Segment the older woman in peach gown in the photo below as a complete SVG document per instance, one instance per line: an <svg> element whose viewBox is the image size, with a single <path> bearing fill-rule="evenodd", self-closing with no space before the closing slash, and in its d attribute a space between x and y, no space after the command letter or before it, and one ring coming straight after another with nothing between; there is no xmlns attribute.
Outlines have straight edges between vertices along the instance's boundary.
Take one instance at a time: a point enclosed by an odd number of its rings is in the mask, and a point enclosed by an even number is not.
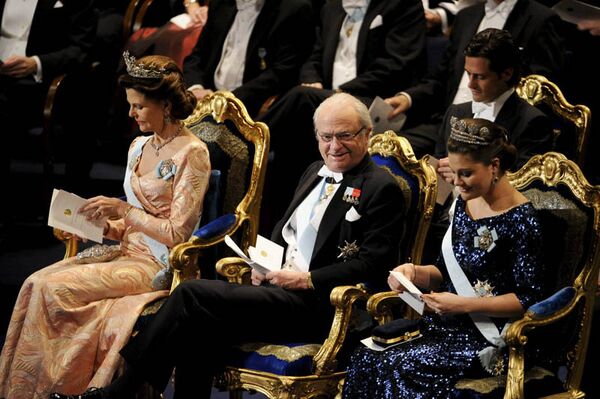
<svg viewBox="0 0 600 399"><path fill-rule="evenodd" d="M47 398L51 391L80 392L90 386L102 386L110 382L120 362L119 351L129 338L136 319L146 304L167 294L168 283L163 279L161 288L156 283L168 267L165 263L169 248L188 239L200 218L203 198L208 184L210 165L207 146L183 126L181 120L190 115L196 104L194 96L186 91L180 70L170 58L158 56L149 56L137 60L126 55L127 73L119 79L127 94L131 117L135 118L141 131L154 134L136 138L131 145L124 184L128 201L100 196L92 198L80 210L89 219L106 220L105 238L121 241L117 251L101 251L94 256L82 259L75 257L58 262L31 275L24 283L17 299L0 359L0 398Z"/></svg>

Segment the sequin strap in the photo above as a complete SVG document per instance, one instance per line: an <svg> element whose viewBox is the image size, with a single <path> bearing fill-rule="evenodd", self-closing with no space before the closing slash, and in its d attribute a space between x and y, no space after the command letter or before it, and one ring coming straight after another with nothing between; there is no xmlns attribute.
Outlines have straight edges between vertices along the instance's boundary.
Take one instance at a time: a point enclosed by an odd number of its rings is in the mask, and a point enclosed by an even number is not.
<svg viewBox="0 0 600 399"><path fill-rule="evenodd" d="M498 329L490 317L477 313L468 313L480 333L494 346L487 347L480 351L479 356L482 365L488 372L496 374L496 364L501 358L498 350L506 345L503 336L509 324L510 323L506 323L502 331L502 335L499 333ZM460 266L454 254L452 246L452 239L453 217L450 220L450 224L442 243L442 253L450 279L458 294L465 297L479 297ZM455 201L452 207L454 211Z"/></svg>
<svg viewBox="0 0 600 399"><path fill-rule="evenodd" d="M125 173L124 184L123 184L128 203L140 209L144 208L137 198L131 186L131 179L133 168L134 160L141 155L142 149L144 145L152 136L143 136L137 140L133 148L128 155L127 167ZM169 267L168 256L169 252L167 246L142 233L144 240L149 247L154 257L166 267Z"/></svg>

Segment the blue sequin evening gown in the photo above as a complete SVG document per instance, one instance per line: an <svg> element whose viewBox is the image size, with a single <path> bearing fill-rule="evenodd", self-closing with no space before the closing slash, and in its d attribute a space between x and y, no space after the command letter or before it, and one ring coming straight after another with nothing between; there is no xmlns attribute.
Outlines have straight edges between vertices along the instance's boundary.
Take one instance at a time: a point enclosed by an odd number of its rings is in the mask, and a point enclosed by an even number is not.
<svg viewBox="0 0 600 399"><path fill-rule="evenodd" d="M344 398L400 399L450 398L456 381L464 377L489 376L479 363L478 351L490 345L477 329L468 315L450 316L440 316L433 314L422 317L422 337L381 352L361 347L353 354L344 386ZM493 294L498 295L514 292L525 309L541 299L545 293L541 248L541 228L536 212L530 203L523 204L497 216L474 220L465 213L465 202L459 197L456 202L453 229L453 248L457 259L471 283L487 281L494 287ZM477 230L483 226L497 231L496 247L488 252L474 246L474 237L479 235ZM443 274L445 285L440 291L456 292L449 279L441 254L437 266ZM506 319L493 319L500 329L504 324Z"/></svg>

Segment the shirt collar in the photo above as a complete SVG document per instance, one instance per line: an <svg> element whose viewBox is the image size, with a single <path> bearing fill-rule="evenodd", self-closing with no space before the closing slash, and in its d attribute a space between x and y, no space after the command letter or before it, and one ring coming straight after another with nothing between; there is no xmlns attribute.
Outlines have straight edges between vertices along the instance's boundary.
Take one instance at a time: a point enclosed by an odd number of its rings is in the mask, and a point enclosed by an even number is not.
<svg viewBox="0 0 600 399"><path fill-rule="evenodd" d="M326 165L323 165L317 174L322 177L333 177L336 182L336 183L340 183L343 179L343 173L336 172L332 172Z"/></svg>
<svg viewBox="0 0 600 399"><path fill-rule="evenodd" d="M504 104L507 100L513 93L515 90L514 88L510 88L497 97L494 101L488 102L480 102L472 101L472 110L473 114L480 114L487 110L492 114L495 119Z"/></svg>
<svg viewBox="0 0 600 399"><path fill-rule="evenodd" d="M236 7L238 11L241 11L246 10L252 7L256 10L260 10L264 2L264 0L236 0Z"/></svg>
<svg viewBox="0 0 600 399"><path fill-rule="evenodd" d="M490 17L496 14L501 15L505 19L507 19L509 15L517 1L518 0L504 0L498 5L495 0L487 0L485 6L485 16Z"/></svg>

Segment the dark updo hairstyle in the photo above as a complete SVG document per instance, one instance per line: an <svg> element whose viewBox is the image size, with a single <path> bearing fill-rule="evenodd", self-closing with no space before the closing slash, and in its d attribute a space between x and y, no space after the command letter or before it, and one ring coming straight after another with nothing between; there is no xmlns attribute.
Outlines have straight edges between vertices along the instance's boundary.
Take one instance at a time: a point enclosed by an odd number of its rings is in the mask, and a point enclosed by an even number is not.
<svg viewBox="0 0 600 399"><path fill-rule="evenodd" d="M176 63L170 58L165 56L153 55L143 57L138 60L131 56L126 51L123 55L127 69L127 73L122 74L119 79L120 86L125 89L133 89L143 94L146 98L158 101L165 101L171 104L171 117L178 120L184 119L191 115L198 101L193 94L187 90L184 82L182 72Z"/></svg>
<svg viewBox="0 0 600 399"><path fill-rule="evenodd" d="M456 153L470 156L473 161L482 163L489 166L494 158L499 158L499 168L502 173L511 168L515 162L517 151L515 146L509 142L506 128L485 119L471 118L459 119L453 116L450 121L451 127L451 133L447 143L448 153Z"/></svg>
<svg viewBox="0 0 600 399"><path fill-rule="evenodd" d="M512 36L508 31L492 28L488 28L474 35L464 51L465 56L472 57L479 57L488 59L490 69L498 74L509 68L513 68L513 73L507 84L513 88L520 81L522 74L522 65L521 54L518 47L514 44Z"/></svg>

